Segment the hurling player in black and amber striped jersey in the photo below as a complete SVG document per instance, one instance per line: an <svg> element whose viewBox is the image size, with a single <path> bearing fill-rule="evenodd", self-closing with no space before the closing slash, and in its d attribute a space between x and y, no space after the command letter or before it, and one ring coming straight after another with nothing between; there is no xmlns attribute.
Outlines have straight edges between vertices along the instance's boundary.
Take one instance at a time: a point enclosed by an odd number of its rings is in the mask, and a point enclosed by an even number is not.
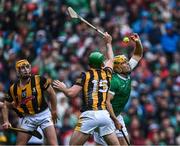
<svg viewBox="0 0 180 146"><path fill-rule="evenodd" d="M104 38L106 43L107 49L107 53L108 59L104 65L104 55L99 52L92 52L89 57L89 64L90 68L87 72L82 72L80 76L76 81L76 82L71 88L67 88L65 84L64 83L57 80L53 82L53 87L61 91L65 94L70 97L74 97L77 96L81 91L82 95L82 99L83 103L81 111L82 111L77 124L74 132L70 140L70 145L82 145L86 142L90 135L92 135L94 131L98 129L100 135L104 137L108 145L119 145L119 143L115 133L115 128L108 112L106 109L106 100L108 93L109 88L110 86L110 82L112 74L113 60L113 53L111 43L112 39L110 35L106 32Z"/></svg>
<svg viewBox="0 0 180 146"><path fill-rule="evenodd" d="M80 77L77 80L75 84L80 86L82 87L82 91L83 103L81 111L94 110L106 110L106 100L112 74L112 72L111 68L107 67L103 69L92 68L92 67L86 72L82 72ZM95 58L102 54L95 52L89 57L91 58L93 54Z"/></svg>
<svg viewBox="0 0 180 146"><path fill-rule="evenodd" d="M49 86L50 85L49 81L45 78L38 75L33 75L35 76L31 76L29 82L24 86L19 86L19 81L11 85L9 90L8 93L9 97L5 99L10 102L14 101L15 105L16 105L18 114L21 116L29 115L33 115L38 113L44 110L48 107L47 103L46 103L44 95L43 90L46 90Z"/></svg>
<svg viewBox="0 0 180 146"><path fill-rule="evenodd" d="M13 108L22 119L20 127L25 129L34 131L33 130L37 129L38 126L43 130L44 134L47 139L48 144L53 145L57 145L57 140L53 122L56 122L57 118L57 112L56 107L57 105L56 100L56 96L54 91L50 84L49 80L44 77L37 75L32 75L31 72L31 66L27 60L23 59L16 62L16 70L18 78L18 80L10 86L8 93L8 96L4 99L6 100L4 104L8 106L9 104L13 105ZM19 132L17 138L16 144L19 145L26 145L31 136L27 134ZM4 111L3 114L4 120L4 124L2 125L5 129L11 126L8 120L7 111ZM51 108L51 112L47 104L44 95L46 91L50 97Z"/></svg>

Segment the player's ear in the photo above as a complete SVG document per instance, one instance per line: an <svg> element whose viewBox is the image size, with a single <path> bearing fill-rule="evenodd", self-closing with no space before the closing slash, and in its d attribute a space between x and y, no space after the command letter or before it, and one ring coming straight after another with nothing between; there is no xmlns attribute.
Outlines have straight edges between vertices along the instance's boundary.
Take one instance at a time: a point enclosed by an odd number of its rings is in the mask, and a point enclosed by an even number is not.
<svg viewBox="0 0 180 146"><path fill-rule="evenodd" d="M31 71L32 67L29 63L29 68Z"/></svg>
<svg viewBox="0 0 180 146"><path fill-rule="evenodd" d="M115 68L114 69L115 72L120 73L123 71L121 67L122 66L119 66Z"/></svg>
<svg viewBox="0 0 180 146"><path fill-rule="evenodd" d="M119 73L123 72L122 71L122 68L120 66L119 68Z"/></svg>

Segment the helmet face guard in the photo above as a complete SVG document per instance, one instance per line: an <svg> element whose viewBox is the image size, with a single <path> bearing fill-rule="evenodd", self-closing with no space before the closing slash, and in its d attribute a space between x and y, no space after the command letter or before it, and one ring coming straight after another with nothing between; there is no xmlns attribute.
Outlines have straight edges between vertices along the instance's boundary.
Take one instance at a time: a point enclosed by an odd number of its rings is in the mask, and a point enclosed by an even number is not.
<svg viewBox="0 0 180 146"><path fill-rule="evenodd" d="M96 68L101 68L102 65L104 60L104 55L102 53L98 52L93 52L89 55L88 64L91 66L89 67Z"/></svg>

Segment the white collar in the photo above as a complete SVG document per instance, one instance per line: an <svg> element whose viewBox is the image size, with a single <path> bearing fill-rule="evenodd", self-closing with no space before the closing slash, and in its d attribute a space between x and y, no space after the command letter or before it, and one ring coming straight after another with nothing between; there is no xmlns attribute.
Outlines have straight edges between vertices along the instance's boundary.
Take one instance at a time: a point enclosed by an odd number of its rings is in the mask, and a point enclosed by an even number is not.
<svg viewBox="0 0 180 146"><path fill-rule="evenodd" d="M119 74L117 74L119 78L120 78L124 80L126 80L130 78L129 74L127 77L127 78L122 76Z"/></svg>

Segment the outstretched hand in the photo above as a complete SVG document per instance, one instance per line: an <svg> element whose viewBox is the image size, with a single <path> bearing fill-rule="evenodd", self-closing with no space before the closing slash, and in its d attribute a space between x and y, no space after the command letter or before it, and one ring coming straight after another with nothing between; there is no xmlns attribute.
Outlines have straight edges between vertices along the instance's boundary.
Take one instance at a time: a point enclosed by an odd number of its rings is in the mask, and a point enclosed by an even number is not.
<svg viewBox="0 0 180 146"><path fill-rule="evenodd" d="M110 43L111 45L112 39L111 35L106 32L105 33L104 39L107 45L108 44Z"/></svg>
<svg viewBox="0 0 180 146"><path fill-rule="evenodd" d="M135 42L141 41L140 40L140 38L138 34L137 33L133 33L130 37L131 40Z"/></svg>
<svg viewBox="0 0 180 146"><path fill-rule="evenodd" d="M53 82L53 88L55 88L61 91L65 88L66 88L66 85L62 82L58 81L60 80L56 80L54 81Z"/></svg>

